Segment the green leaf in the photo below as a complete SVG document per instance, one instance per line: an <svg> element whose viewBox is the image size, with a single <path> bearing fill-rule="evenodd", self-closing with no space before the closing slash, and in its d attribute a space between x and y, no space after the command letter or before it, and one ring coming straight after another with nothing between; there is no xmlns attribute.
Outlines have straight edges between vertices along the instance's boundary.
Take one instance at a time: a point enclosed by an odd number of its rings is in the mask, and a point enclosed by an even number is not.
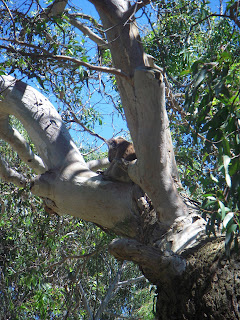
<svg viewBox="0 0 240 320"><path fill-rule="evenodd" d="M188 70L183 70L180 74L180 76L188 75L190 72L189 68Z"/></svg>
<svg viewBox="0 0 240 320"><path fill-rule="evenodd" d="M225 179L228 186L231 187L231 178L229 174L228 173L228 167L230 163L231 160L229 156L225 155L223 157L223 161L225 172Z"/></svg>
<svg viewBox="0 0 240 320"><path fill-rule="evenodd" d="M227 229L226 233L227 232L228 233L232 233L236 232L238 225L236 224L231 224Z"/></svg>
<svg viewBox="0 0 240 320"><path fill-rule="evenodd" d="M211 179L215 182L218 183L220 181L216 178L211 174L210 175Z"/></svg>
<svg viewBox="0 0 240 320"><path fill-rule="evenodd" d="M207 74L208 70L204 67L205 68L202 68L200 72L198 74L196 80L193 85L194 85L194 88L197 88L205 78Z"/></svg>
<svg viewBox="0 0 240 320"><path fill-rule="evenodd" d="M212 196L209 196L206 198L212 201L216 201L217 199L216 198Z"/></svg>
<svg viewBox="0 0 240 320"><path fill-rule="evenodd" d="M227 184L230 189L231 186L231 178L229 174L228 173L225 175L225 179Z"/></svg>
<svg viewBox="0 0 240 320"><path fill-rule="evenodd" d="M218 201L219 203L221 214L222 219L224 219L226 214L226 212L224 204L223 204L220 200Z"/></svg>
<svg viewBox="0 0 240 320"><path fill-rule="evenodd" d="M232 220L234 216L234 212L229 212L225 217L223 221L223 227L226 228L227 228L228 223Z"/></svg>

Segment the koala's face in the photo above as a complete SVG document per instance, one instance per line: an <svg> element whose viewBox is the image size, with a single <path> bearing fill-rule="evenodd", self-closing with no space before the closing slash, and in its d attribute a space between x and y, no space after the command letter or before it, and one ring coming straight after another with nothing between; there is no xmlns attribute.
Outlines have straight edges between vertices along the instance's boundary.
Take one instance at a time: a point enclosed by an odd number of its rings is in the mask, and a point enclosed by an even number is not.
<svg viewBox="0 0 240 320"><path fill-rule="evenodd" d="M112 162L113 159L117 157L118 148L119 144L123 141L126 141L121 137L116 137L118 138L113 138L107 141L108 149L109 147L108 158L109 162Z"/></svg>

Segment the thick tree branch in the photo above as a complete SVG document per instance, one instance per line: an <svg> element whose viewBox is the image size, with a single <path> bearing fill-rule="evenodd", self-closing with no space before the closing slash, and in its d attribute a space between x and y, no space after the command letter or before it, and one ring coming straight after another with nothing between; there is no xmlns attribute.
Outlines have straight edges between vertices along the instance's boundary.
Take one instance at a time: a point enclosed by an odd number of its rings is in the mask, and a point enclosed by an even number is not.
<svg viewBox="0 0 240 320"><path fill-rule="evenodd" d="M107 159L109 158L103 158L105 159L92 160L88 162L87 163L89 169L93 171L96 171L103 168L108 168L110 164L109 160Z"/></svg>
<svg viewBox="0 0 240 320"><path fill-rule="evenodd" d="M12 114L20 120L27 131L46 167L48 171L33 180L31 190L34 194L44 198L48 207L52 208L58 214L63 215L67 213L85 220L93 222L118 234L133 237L137 236L138 216L134 208L133 195L133 185L129 183L121 183L103 180L102 176L90 171L78 149L73 142L59 115L53 106L44 96L34 89L20 81L16 81L13 77L3 75L0 79L0 87L3 98L0 104L0 113ZM3 172L3 175L7 176L7 174Z"/></svg>
<svg viewBox="0 0 240 320"><path fill-rule="evenodd" d="M158 281L169 281L170 278L183 273L186 267L186 262L181 258L177 255L166 251L164 253L160 250L156 248L144 245L135 240L125 239L117 239L113 240L109 246L109 252L113 255L119 260L129 260L134 262L141 266L144 273L147 273L148 279L154 283L156 283L156 273L158 276Z"/></svg>
<svg viewBox="0 0 240 320"><path fill-rule="evenodd" d="M45 8L43 13L40 15L44 18L45 16L50 17L59 15L63 13L68 2L68 0L55 0L55 1L46 8Z"/></svg>
<svg viewBox="0 0 240 320"><path fill-rule="evenodd" d="M65 163L78 163L79 169L88 171L88 169L80 153L72 140L59 115L53 105L42 95L36 90L22 82L15 79L9 76L1 76L0 81L0 92L2 92L3 99L0 104L0 112L7 114L13 114L22 122L24 126L36 147L39 155L43 161L46 169L59 168L64 168Z"/></svg>
<svg viewBox="0 0 240 320"><path fill-rule="evenodd" d="M186 207L180 198L177 190L174 184L174 180L178 181L178 177L169 126L168 118L165 106L165 88L162 76L160 72L150 68L138 68L135 73L134 77L135 93L136 112L135 116L138 120L138 127L135 146L138 159L137 162L130 165L128 170L130 178L142 188L146 192L153 202L155 208L158 213L160 221L171 224L177 217L188 214Z"/></svg>

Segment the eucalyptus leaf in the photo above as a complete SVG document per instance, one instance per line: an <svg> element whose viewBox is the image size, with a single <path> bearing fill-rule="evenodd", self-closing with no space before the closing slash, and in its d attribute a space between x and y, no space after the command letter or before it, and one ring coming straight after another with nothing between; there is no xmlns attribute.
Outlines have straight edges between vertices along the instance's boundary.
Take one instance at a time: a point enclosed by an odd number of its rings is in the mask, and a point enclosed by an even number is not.
<svg viewBox="0 0 240 320"><path fill-rule="evenodd" d="M223 227L226 228L227 228L228 223L232 220L234 216L234 212L229 212L225 217L223 221Z"/></svg>

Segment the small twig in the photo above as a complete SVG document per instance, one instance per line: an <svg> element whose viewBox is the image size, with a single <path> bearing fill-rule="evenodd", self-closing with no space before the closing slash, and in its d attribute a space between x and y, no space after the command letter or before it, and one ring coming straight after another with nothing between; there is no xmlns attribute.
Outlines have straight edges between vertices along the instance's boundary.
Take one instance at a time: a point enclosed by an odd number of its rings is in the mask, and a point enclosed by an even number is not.
<svg viewBox="0 0 240 320"><path fill-rule="evenodd" d="M21 41L20 41L16 39L12 39L0 38L1 41L11 42L22 46L31 48L42 51L43 52L48 55L51 55L51 53L47 50L44 48L40 47L36 45L31 44ZM14 51L18 52L17 50Z"/></svg>
<svg viewBox="0 0 240 320"><path fill-rule="evenodd" d="M14 19L9 8L8 7L5 1L3 0L2 1L5 7L9 14L12 21L13 25L14 38L16 39L16 32Z"/></svg>
<svg viewBox="0 0 240 320"><path fill-rule="evenodd" d="M60 261L53 264L48 267L51 269L52 269L59 265L63 264L66 261L70 259L87 259L87 260L89 259L101 251L108 246L102 246L100 249L100 247L94 251L88 254L78 255L70 255L65 257L61 260Z"/></svg>
<svg viewBox="0 0 240 320"><path fill-rule="evenodd" d="M185 42L189 41L188 40L188 38L193 28L197 25L201 23L206 20L207 20L212 17L218 17L227 18L234 21L236 24L236 22L231 16L224 14L218 14L214 13L212 14L211 14L195 23L192 25L191 26L187 35L185 39Z"/></svg>

